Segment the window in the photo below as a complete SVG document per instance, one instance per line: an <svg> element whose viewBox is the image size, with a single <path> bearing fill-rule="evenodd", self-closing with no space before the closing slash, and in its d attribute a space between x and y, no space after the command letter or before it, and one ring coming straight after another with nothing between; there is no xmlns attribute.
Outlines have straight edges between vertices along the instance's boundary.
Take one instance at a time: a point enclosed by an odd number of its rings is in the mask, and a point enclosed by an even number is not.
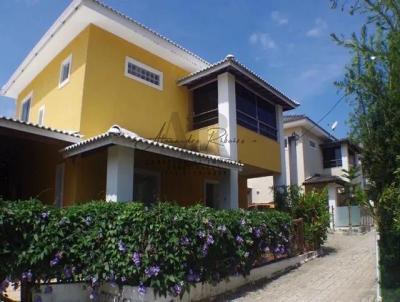
<svg viewBox="0 0 400 302"><path fill-rule="evenodd" d="M276 115L275 106L242 86L236 83L236 97L237 119L237 123L242 126L263 135L276 140L277 136Z"/></svg>
<svg viewBox="0 0 400 302"><path fill-rule="evenodd" d="M45 107L43 106L41 106L38 112L38 123L39 125L43 125L44 121L44 119Z"/></svg>
<svg viewBox="0 0 400 302"><path fill-rule="evenodd" d="M163 73L153 68L126 56L125 69L125 75L130 78L134 79L140 82L161 90L162 90L163 86Z"/></svg>
<svg viewBox="0 0 400 302"><path fill-rule="evenodd" d="M23 102L22 104L21 117L21 121L28 122L29 120L29 115L31 103L32 95L31 93Z"/></svg>
<svg viewBox="0 0 400 302"><path fill-rule="evenodd" d="M59 88L63 87L63 86L69 82L70 74L71 71L72 55L71 55L63 61L61 65L60 71Z"/></svg>
<svg viewBox="0 0 400 302"><path fill-rule="evenodd" d="M310 147L315 149L316 147L316 143L314 141L310 140L309 139L309 143Z"/></svg>
<svg viewBox="0 0 400 302"><path fill-rule="evenodd" d="M218 93L217 82L214 82L196 89L193 92L193 129L197 129L218 123Z"/></svg>
<svg viewBox="0 0 400 302"><path fill-rule="evenodd" d="M335 147L327 148L323 149L323 152L324 168L342 167L341 147L339 146L340 147Z"/></svg>

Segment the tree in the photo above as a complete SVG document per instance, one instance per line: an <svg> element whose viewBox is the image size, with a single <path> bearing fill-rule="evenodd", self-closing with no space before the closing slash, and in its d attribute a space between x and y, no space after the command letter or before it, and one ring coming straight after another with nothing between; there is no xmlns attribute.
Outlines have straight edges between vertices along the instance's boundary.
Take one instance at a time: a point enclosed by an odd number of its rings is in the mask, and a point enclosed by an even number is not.
<svg viewBox="0 0 400 302"><path fill-rule="evenodd" d="M360 13L366 15L366 22L358 35L353 33L349 39L343 36L339 37L335 34L331 35L337 43L349 49L353 55L352 62L347 66L344 79L336 84L347 96L353 108L350 118L351 138L363 146L363 172L369 179L376 190L375 199L379 198L385 187L393 182L396 165L396 157L400 152L400 32L400 0L354 0L349 7L350 14ZM331 1L335 7L340 2L336 1ZM341 9L346 8L347 0Z"/></svg>
<svg viewBox="0 0 400 302"><path fill-rule="evenodd" d="M373 192L372 198L377 204L378 225L381 236L380 243L380 261L382 277L382 287L385 301L400 301L400 293L400 228L397 214L400 210L400 179L396 176L400 162L396 159L400 154L400 0L342 0L330 0L335 8L339 3L344 10L347 6L351 14L361 14L366 16L366 21L359 34L353 33L349 39L342 36L332 35L333 39L339 44L349 49L353 55L352 61L346 68L344 79L336 84L347 96L353 108L350 118L351 137L363 146L363 171L373 188L368 191ZM397 296L389 298L385 293L389 287Z"/></svg>
<svg viewBox="0 0 400 302"><path fill-rule="evenodd" d="M342 175L346 180L346 182L344 186L345 200L348 207L349 226L350 232L352 231L351 212L351 206L360 204L360 200L357 199L358 195L355 193L360 190L360 184L356 183L356 179L360 176L359 169L358 167L352 166L354 167L350 167L347 171L346 169L342 169L343 175Z"/></svg>

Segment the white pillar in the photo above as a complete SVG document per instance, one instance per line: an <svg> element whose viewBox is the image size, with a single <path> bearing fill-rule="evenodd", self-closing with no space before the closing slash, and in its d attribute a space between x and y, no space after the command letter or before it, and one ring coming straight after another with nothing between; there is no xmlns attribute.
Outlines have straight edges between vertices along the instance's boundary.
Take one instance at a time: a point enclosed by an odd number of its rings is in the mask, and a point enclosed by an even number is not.
<svg viewBox="0 0 400 302"><path fill-rule="evenodd" d="M278 142L280 145L280 169L281 171L279 175L274 176L274 185L277 186L286 186L286 165L285 150L284 141L285 139L283 123L283 113L282 106L277 104L276 109L277 133L277 138Z"/></svg>
<svg viewBox="0 0 400 302"><path fill-rule="evenodd" d="M328 190L329 208L329 212L332 216L332 209L333 207L334 219L336 221L337 221L336 212L336 208L337 190L337 186L334 184L328 184ZM332 217L331 215L330 223L330 227L332 230L334 221L333 222Z"/></svg>
<svg viewBox="0 0 400 302"><path fill-rule="evenodd" d="M231 74L225 71L225 73L218 75L218 110L219 132L219 136L221 139L220 145L219 152L221 156L228 157L233 160L237 160L237 145L235 141L237 138L236 104L235 81L235 77ZM229 142L229 140L233 140L233 142Z"/></svg>
<svg viewBox="0 0 400 302"><path fill-rule="evenodd" d="M349 170L349 162L348 145L346 143L342 143L341 146L341 151L342 165L342 169Z"/></svg>
<svg viewBox="0 0 400 302"><path fill-rule="evenodd" d="M114 202L119 201L133 201L134 171L134 149L120 146L112 146L108 147L107 170L106 193L106 200Z"/></svg>
<svg viewBox="0 0 400 302"><path fill-rule="evenodd" d="M220 203L217 208L224 209L235 209L239 208L238 193L238 169L229 169L222 177L219 188L219 199Z"/></svg>

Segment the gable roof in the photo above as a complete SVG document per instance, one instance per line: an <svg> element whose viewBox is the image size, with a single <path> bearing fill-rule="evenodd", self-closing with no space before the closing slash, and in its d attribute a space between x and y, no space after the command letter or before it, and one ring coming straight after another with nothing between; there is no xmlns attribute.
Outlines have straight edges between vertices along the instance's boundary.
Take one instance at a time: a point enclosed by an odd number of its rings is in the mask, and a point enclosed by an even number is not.
<svg viewBox="0 0 400 302"><path fill-rule="evenodd" d="M43 36L26 57L7 82L0 90L0 94L10 97L16 98L19 94L52 59L63 49L84 29L89 25L93 24L151 52L160 57L190 72L201 69L209 65L208 62L176 43L116 10L104 4L97 0L74 0L64 11Z"/></svg>
<svg viewBox="0 0 400 302"><path fill-rule="evenodd" d="M183 86L193 87L203 82L208 82L211 78L215 78L219 74L228 71L245 82L263 95L267 94L267 98L283 106L284 111L296 108L300 104L290 98L263 79L263 78L252 71L247 67L241 63L232 55L227 55L224 59L220 61L192 73L178 81L178 85Z"/></svg>
<svg viewBox="0 0 400 302"><path fill-rule="evenodd" d="M131 148L141 150L181 159L208 165L226 168L235 168L240 169L244 166L239 162L220 156L198 152L174 146L154 140L144 138L136 134L117 125L113 125L108 131L104 133L79 142L73 145L68 146L63 149L64 155L65 157L69 157L92 150L111 145L120 145Z"/></svg>
<svg viewBox="0 0 400 302"><path fill-rule="evenodd" d="M331 183L335 183L341 185L345 185L346 181L340 177L339 176L325 175L321 175L317 174L313 176L306 179L303 184L305 185L310 184L318 184Z"/></svg>
<svg viewBox="0 0 400 302"><path fill-rule="evenodd" d="M284 129L287 129L293 127L304 127L306 132L310 132L313 133L318 136L330 141L331 140L336 140L336 138L322 127L307 116L303 114L296 114L292 115L286 115L283 117Z"/></svg>

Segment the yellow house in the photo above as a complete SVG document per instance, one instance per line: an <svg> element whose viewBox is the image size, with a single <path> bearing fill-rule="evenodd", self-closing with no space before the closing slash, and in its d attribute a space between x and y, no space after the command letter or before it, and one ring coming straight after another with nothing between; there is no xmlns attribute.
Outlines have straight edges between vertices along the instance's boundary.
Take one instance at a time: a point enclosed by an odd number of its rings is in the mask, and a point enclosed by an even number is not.
<svg viewBox="0 0 400 302"><path fill-rule="evenodd" d="M282 117L283 112L294 108L299 105L229 55L220 62L212 64L132 19L95 0L74 0L35 46L1 90L2 95L15 98L17 106L15 119L0 118L0 135L4 143L0 151L14 155L13 161L3 157L0 172L0 196L12 199L34 197L61 205L69 205L75 202L104 199L114 201L140 200L147 203L157 200L175 201L183 205L199 202L218 208L247 207L247 178L275 175L279 183L286 179L285 172Z"/></svg>

